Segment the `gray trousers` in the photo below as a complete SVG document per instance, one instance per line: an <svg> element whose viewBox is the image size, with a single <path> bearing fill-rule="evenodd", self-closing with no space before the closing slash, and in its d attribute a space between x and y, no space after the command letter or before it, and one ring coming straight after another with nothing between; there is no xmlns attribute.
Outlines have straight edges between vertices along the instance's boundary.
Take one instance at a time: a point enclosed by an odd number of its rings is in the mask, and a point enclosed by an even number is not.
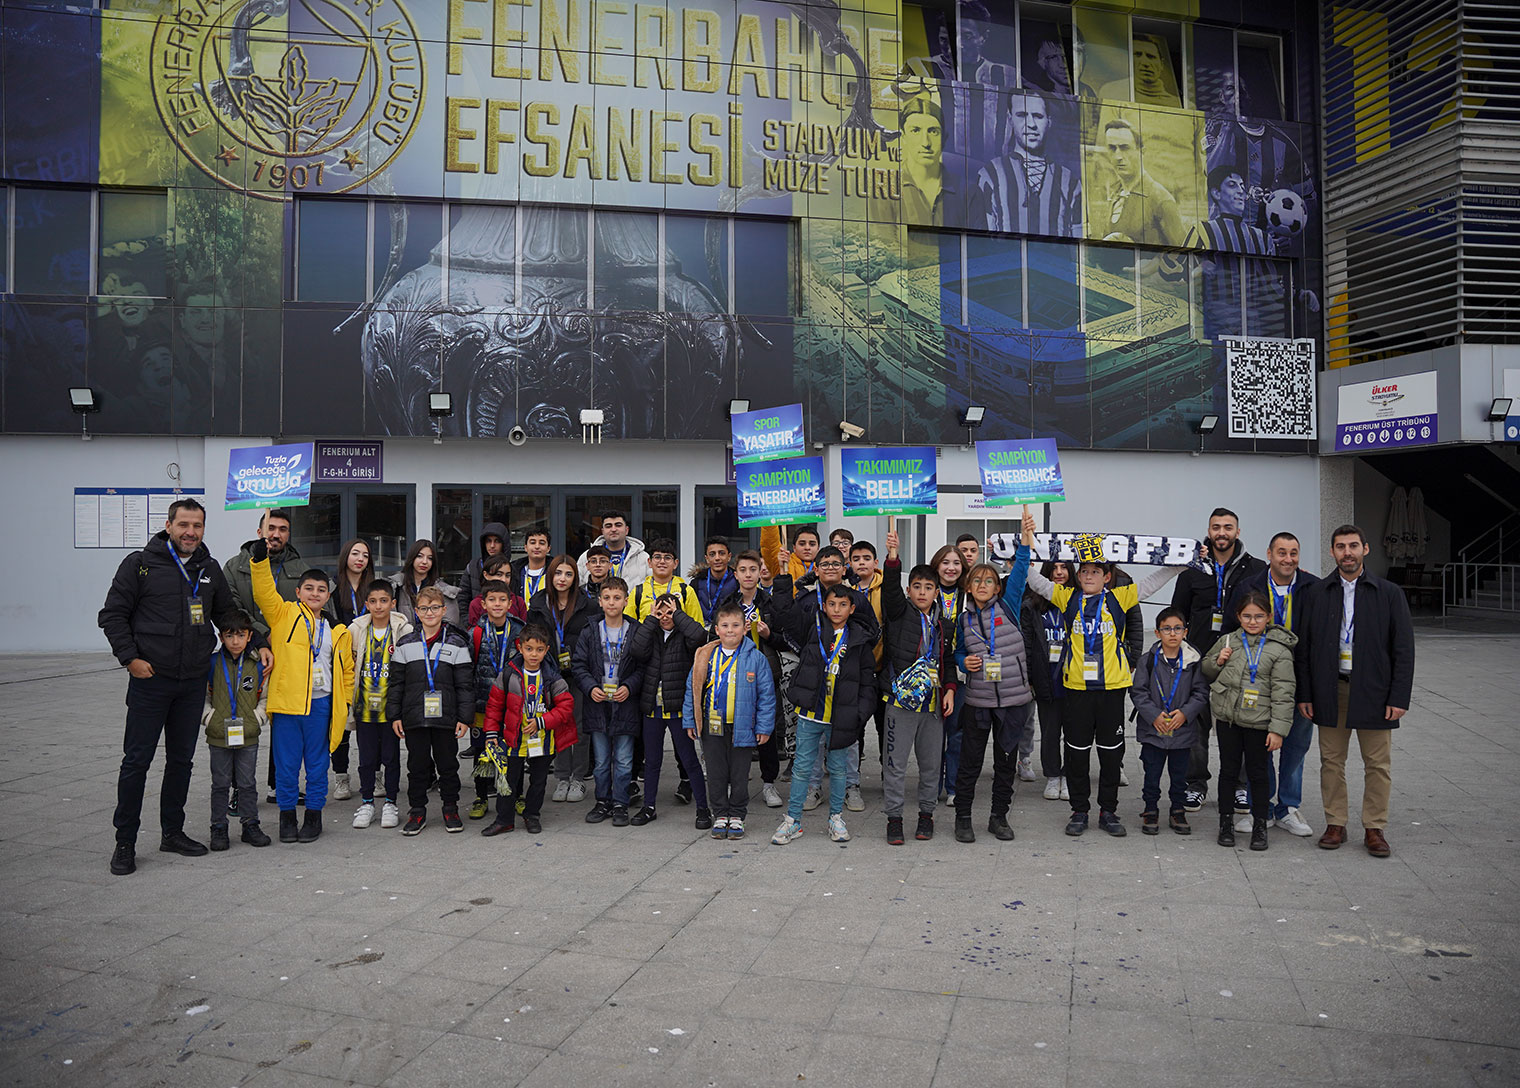
<svg viewBox="0 0 1520 1088"><path fill-rule="evenodd" d="M917 764L918 778L918 809L921 814L932 814L936 807L943 749L944 723L939 711L917 712L888 705L884 739L884 812L889 817L902 817L905 800L905 781L909 752L913 753Z"/></svg>
<svg viewBox="0 0 1520 1088"><path fill-rule="evenodd" d="M208 745L212 783L210 821L212 826L224 826L228 821L229 788L235 785L238 791L238 816L243 824L258 823L258 744L235 748Z"/></svg>
<svg viewBox="0 0 1520 1088"><path fill-rule="evenodd" d="M714 817L745 818L747 813L750 768L756 752L756 748L735 746L731 735L716 737L704 734L701 739L709 802Z"/></svg>

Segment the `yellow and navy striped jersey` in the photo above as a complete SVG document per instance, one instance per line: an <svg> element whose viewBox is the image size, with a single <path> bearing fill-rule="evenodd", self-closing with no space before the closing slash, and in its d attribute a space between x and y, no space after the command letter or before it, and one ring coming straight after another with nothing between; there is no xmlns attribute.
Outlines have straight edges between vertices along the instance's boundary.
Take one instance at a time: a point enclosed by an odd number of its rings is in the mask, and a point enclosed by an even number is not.
<svg viewBox="0 0 1520 1088"><path fill-rule="evenodd" d="M1125 649L1123 629L1116 620L1139 603L1138 586L1130 584L1111 588L1103 595L1082 598L1073 605L1072 598L1081 592L1076 586L1058 585L1052 587L1052 603L1070 618L1067 640L1067 650L1063 668L1063 686L1070 690L1113 690L1130 688L1132 675ZM1097 677L1090 680L1086 678L1085 662L1090 644L1097 659ZM1118 605L1117 609L1110 607L1109 596Z"/></svg>

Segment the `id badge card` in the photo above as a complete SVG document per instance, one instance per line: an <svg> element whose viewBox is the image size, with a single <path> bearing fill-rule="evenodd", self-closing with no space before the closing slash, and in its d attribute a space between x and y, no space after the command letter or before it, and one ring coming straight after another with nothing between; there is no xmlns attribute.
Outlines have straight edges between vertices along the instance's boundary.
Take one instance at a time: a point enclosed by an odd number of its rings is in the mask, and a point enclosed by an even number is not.
<svg viewBox="0 0 1520 1088"><path fill-rule="evenodd" d="M226 741L228 747L242 747L245 743L245 732L243 720L239 718L229 718L226 722Z"/></svg>
<svg viewBox="0 0 1520 1088"><path fill-rule="evenodd" d="M1222 630L1223 617L1223 613L1219 611L1214 611L1211 615L1211 631L1218 632Z"/></svg>
<svg viewBox="0 0 1520 1088"><path fill-rule="evenodd" d="M443 715L443 704L441 692L426 692L423 697L423 712L425 718L436 719L441 719Z"/></svg>
<svg viewBox="0 0 1520 1088"><path fill-rule="evenodd" d="M376 693L372 693L367 696L367 708L370 713L381 713L384 708L384 703L381 695Z"/></svg>
<svg viewBox="0 0 1520 1088"><path fill-rule="evenodd" d="M1001 681L1001 661L1000 657L986 657L983 661L984 676L987 681L995 683Z"/></svg>
<svg viewBox="0 0 1520 1088"><path fill-rule="evenodd" d="M1255 688L1247 687L1242 689L1241 705L1245 708L1256 708L1258 704L1260 692Z"/></svg>
<svg viewBox="0 0 1520 1088"><path fill-rule="evenodd" d="M1340 645L1339 654L1339 672L1342 674L1351 674L1353 657L1351 644L1342 642Z"/></svg>
<svg viewBox="0 0 1520 1088"><path fill-rule="evenodd" d="M1048 659L1051 664L1059 664L1062 654L1062 646L1058 644L1051 644L1048 648Z"/></svg>
<svg viewBox="0 0 1520 1088"><path fill-rule="evenodd" d="M1083 675L1084 681L1088 683L1097 682L1099 679L1099 660L1096 656L1090 655L1086 655L1083 661Z"/></svg>
<svg viewBox="0 0 1520 1088"><path fill-rule="evenodd" d="M197 626L204 625L206 621L205 614L204 603L197 599L193 598L188 600L189 612L189 621L191 625Z"/></svg>
<svg viewBox="0 0 1520 1088"><path fill-rule="evenodd" d="M709 710L707 735L720 737L724 735L724 721L722 715L714 709Z"/></svg>
<svg viewBox="0 0 1520 1088"><path fill-rule="evenodd" d="M561 650L558 655L559 664L562 671L570 669L570 655L569 651Z"/></svg>
<svg viewBox="0 0 1520 1088"><path fill-rule="evenodd" d="M543 756L545 746L543 732L541 728L532 735L524 739L527 757Z"/></svg>
<svg viewBox="0 0 1520 1088"><path fill-rule="evenodd" d="M326 670L320 663L314 663L312 670L312 680L314 689L319 688L325 688L327 685Z"/></svg>

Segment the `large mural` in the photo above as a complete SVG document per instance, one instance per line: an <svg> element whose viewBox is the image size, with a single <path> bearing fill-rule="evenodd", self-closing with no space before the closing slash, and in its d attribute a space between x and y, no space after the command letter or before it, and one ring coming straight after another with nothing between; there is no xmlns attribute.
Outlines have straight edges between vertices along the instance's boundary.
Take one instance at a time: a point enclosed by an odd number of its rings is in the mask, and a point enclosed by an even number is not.
<svg viewBox="0 0 1520 1088"><path fill-rule="evenodd" d="M978 402L1000 433L1051 435L1066 445L1164 449L1196 446L1191 421L1224 405L1223 337L1319 335L1318 207L1313 146L1280 27L1197 21L1099 7L873 0L677 0L656 4L553 0L112 0L94 14L9 3L2 12L6 214L25 257L0 296L5 430L71 431L65 387L90 383L102 396L91 430L120 433L391 435L574 436L581 408L602 408L605 438L723 438L727 400L804 401L815 435L849 418L877 442L963 441L960 410ZM452 392L454 416L430 417L427 393Z"/></svg>

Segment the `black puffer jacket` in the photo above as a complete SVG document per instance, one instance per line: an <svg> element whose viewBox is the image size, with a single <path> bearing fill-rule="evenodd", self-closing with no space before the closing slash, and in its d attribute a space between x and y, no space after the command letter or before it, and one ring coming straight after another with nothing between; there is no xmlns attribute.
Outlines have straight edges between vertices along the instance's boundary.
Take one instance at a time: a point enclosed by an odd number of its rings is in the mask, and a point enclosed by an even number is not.
<svg viewBox="0 0 1520 1088"><path fill-rule="evenodd" d="M846 626L846 646L834 687L829 748L834 751L859 743L865 721L873 714L878 699L873 646L880 633L873 613L868 606L853 612ZM823 695L826 663L819 645L818 615L814 612L801 632L799 661L786 696L804 713L815 713ZM831 636L824 635L826 645Z"/></svg>
<svg viewBox="0 0 1520 1088"><path fill-rule="evenodd" d="M642 709L647 716L657 711L659 697L663 691L664 714L679 717L696 650L709 640L706 630L689 616L679 610L675 612L673 630L667 638L658 620L651 616L639 625L632 637L631 653L642 661L643 677L640 698Z"/></svg>
<svg viewBox="0 0 1520 1088"><path fill-rule="evenodd" d="M442 694L442 716L435 718L425 718L424 695L429 691L424 654L430 650L420 626L399 640L391 655L387 691L387 718L392 721L401 720L405 728L446 728L452 731L459 722L472 723L475 711L475 681L469 634L446 622L441 629L442 647L431 647L434 675L434 690Z"/></svg>
<svg viewBox="0 0 1520 1088"><path fill-rule="evenodd" d="M1052 673L1053 667L1049 660L1049 644L1044 621L1045 612L1054 607L1031 591L1026 591L1021 606L1020 625L1023 636L1028 666L1030 685L1037 700L1048 700L1061 697L1061 687Z"/></svg>
<svg viewBox="0 0 1520 1088"><path fill-rule="evenodd" d="M535 594L528 606L527 623L544 627L549 635L551 655L559 665L560 674L570 683L571 678L567 662L561 660L561 653L567 655L573 651L585 626L602 618L602 613L599 607L581 595L576 608L563 622L563 642L556 624L557 605L551 605L549 597L550 590L544 589Z"/></svg>
<svg viewBox="0 0 1520 1088"><path fill-rule="evenodd" d="M883 567L882 602L886 625L884 636L887 650L887 667L881 681L888 685L919 659L923 630L919 612L905 596L902 583L903 574L900 560L888 559ZM955 687L954 645L955 625L944 623L939 595L937 591L929 613L930 620L940 637L940 647L938 657L941 689Z"/></svg>
<svg viewBox="0 0 1520 1088"><path fill-rule="evenodd" d="M155 674L172 679L186 679L205 675L209 659L217 644L216 628L228 624L239 605L220 568L202 543L185 563L186 572L197 581L206 623L190 625L190 587L174 558L167 533L160 530L145 549L128 554L119 566L98 616L98 624L107 637L113 654L124 665L141 658L153 666ZM257 645L268 645L264 638L255 638Z"/></svg>

